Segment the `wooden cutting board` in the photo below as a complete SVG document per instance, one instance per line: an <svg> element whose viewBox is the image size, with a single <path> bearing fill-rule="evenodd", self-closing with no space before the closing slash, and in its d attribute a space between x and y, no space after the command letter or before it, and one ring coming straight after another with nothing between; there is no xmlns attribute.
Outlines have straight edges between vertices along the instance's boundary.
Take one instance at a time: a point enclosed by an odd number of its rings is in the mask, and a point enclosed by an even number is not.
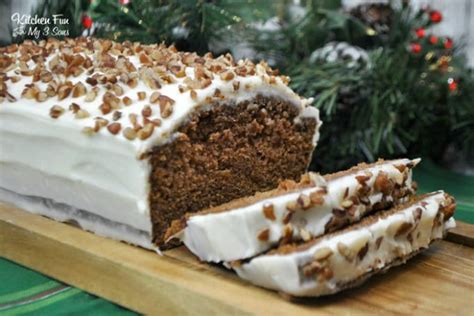
<svg viewBox="0 0 474 316"><path fill-rule="evenodd" d="M404 265L390 270L386 274L374 277L361 287L329 297L291 302L271 291L255 287L240 280L232 273L219 266L213 266L201 263L183 247L166 251L161 257L156 253L94 235L71 226L29 213L9 205L0 203L0 255L52 277L142 313L167 315L172 314L212 315L217 314L303 315L326 314L411 314L474 315L474 248L449 241L440 241ZM460 223L457 235L458 241L468 245L474 239L474 226Z"/></svg>

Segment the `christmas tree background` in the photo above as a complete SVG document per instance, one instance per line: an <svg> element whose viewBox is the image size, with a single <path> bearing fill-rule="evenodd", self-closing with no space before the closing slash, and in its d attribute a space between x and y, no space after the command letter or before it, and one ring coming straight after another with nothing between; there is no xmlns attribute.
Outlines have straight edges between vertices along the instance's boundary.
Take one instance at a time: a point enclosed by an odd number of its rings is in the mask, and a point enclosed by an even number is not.
<svg viewBox="0 0 474 316"><path fill-rule="evenodd" d="M266 59L271 66L292 77L289 85L301 95L314 98L313 105L319 109L324 123L319 144L311 166L313 170L328 172L344 168L360 161L373 161L380 157L420 156L430 158L439 164L449 164L453 161L467 161L474 165L474 78L458 48L463 44L433 33L429 27L443 23L443 14L435 9L427 7L413 11L406 0L397 6L383 4L361 5L347 12L338 0L302 1L298 4L288 0L272 1L231 0L221 1L185 0L78 0L67 2L56 0L42 0L35 9L35 13L42 16L61 14L70 19L68 27L70 37L82 35L150 43L163 42L176 45L179 49L193 51L203 54L210 51L215 55L230 52L237 58ZM25 37L17 37L15 41L23 41Z"/></svg>

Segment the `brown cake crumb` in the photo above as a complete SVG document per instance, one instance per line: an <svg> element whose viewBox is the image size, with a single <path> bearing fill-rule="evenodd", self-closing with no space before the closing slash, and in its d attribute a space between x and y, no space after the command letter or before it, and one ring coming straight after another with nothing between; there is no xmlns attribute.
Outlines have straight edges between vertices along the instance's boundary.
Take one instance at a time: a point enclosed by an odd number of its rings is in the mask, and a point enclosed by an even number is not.
<svg viewBox="0 0 474 316"><path fill-rule="evenodd" d="M196 112L186 124L177 131L188 136L188 141L174 142L154 149L149 156L152 168L150 179L151 186L150 203L152 211L153 233L155 241L161 246L167 226L172 220L180 218L186 213L192 213L206 208L216 206L246 196L252 196L255 192L273 189L284 179L298 180L305 171L312 153L312 139L317 122L312 118L304 118L300 124L295 124L294 119L298 114L298 109L291 104L276 98L258 96L252 100L233 105L225 104L214 104L207 110ZM268 117L275 122L271 125L264 125ZM261 109L265 109L268 114L267 118L261 115ZM195 197L191 201L189 195Z"/></svg>

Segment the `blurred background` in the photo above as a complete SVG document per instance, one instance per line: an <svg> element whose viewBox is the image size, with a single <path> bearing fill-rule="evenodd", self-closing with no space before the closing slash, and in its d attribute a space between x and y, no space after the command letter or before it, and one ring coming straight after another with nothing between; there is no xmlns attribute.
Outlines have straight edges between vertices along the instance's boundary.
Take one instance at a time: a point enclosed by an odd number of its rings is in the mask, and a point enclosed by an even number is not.
<svg viewBox="0 0 474 316"><path fill-rule="evenodd" d="M304 97L314 97L313 105L320 109L323 122L321 137L311 168L323 172L335 171L362 161L374 161L379 157L422 156L435 164L466 175L474 175L474 77L471 69L474 64L474 0L431 1L301 0L258 1L252 0L76 0L70 1L48 0L3 0L0 4L0 20L5 22L0 24L0 40L2 45L29 39L39 40L49 36L62 37L91 36L148 43L166 42L184 50L218 54L230 52L237 58L264 59L272 66L291 77L290 86ZM52 18L48 24L33 20L34 16Z"/></svg>

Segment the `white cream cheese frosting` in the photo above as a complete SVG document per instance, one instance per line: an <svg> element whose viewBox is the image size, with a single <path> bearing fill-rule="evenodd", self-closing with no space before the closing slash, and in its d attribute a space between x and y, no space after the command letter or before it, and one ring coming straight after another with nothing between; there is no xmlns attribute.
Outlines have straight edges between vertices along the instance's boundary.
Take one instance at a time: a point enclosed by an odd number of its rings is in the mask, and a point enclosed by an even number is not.
<svg viewBox="0 0 474 316"><path fill-rule="evenodd" d="M250 258L275 246L285 238L289 241L312 238L355 222L372 210L374 205L383 202L388 206L403 202L411 195L415 193L412 187L412 169L420 160L400 159L373 164L338 175L322 177L312 173L313 186L280 195L264 198L250 204L223 211L191 214L186 220L185 228L172 237L178 238L186 245L188 249L204 261L223 262ZM382 179L393 186L391 191L383 192L385 188L380 188Z"/></svg>
<svg viewBox="0 0 474 316"><path fill-rule="evenodd" d="M51 218L57 221L69 223L79 227L84 230L93 232L98 235L114 239L127 241L129 243L148 249L158 251L157 246L153 244L151 235L147 232L135 228L125 224L117 223L100 216L65 204L57 203L52 200L39 197L21 195L17 193L0 188L0 199L1 203L5 202L16 206L31 213L37 214Z"/></svg>
<svg viewBox="0 0 474 316"><path fill-rule="evenodd" d="M150 212L148 202L150 166L142 155L155 146L172 141L177 127L186 122L190 115L213 102L233 103L251 99L257 95L272 96L288 101L300 110L297 120L310 116L319 122L318 111L310 105L311 100L301 98L288 87L286 77L278 76L264 63L255 65L249 61L234 62L229 55L213 58L207 55L203 57L190 53L177 52L174 48L161 45L141 45L137 43L117 43L105 40L84 38L62 41L51 40L34 43L29 41L0 49L0 187L24 195L41 197L65 204L135 228L151 234ZM317 129L312 140L315 146L319 136Z"/></svg>
<svg viewBox="0 0 474 316"><path fill-rule="evenodd" d="M343 231L328 235L293 250L276 252L256 257L241 265L234 265L235 270L239 276L259 286L279 291L296 296L317 296L335 293L363 280L367 277L396 263L401 263L419 250L427 248L433 240L442 238L445 231L455 226L454 220L451 216L454 211L454 200L443 192L439 191L425 196L414 203L410 203L405 207L401 204L399 209L392 211L380 212L380 218L368 218L360 224ZM449 212L442 212L443 207L451 208Z"/></svg>

